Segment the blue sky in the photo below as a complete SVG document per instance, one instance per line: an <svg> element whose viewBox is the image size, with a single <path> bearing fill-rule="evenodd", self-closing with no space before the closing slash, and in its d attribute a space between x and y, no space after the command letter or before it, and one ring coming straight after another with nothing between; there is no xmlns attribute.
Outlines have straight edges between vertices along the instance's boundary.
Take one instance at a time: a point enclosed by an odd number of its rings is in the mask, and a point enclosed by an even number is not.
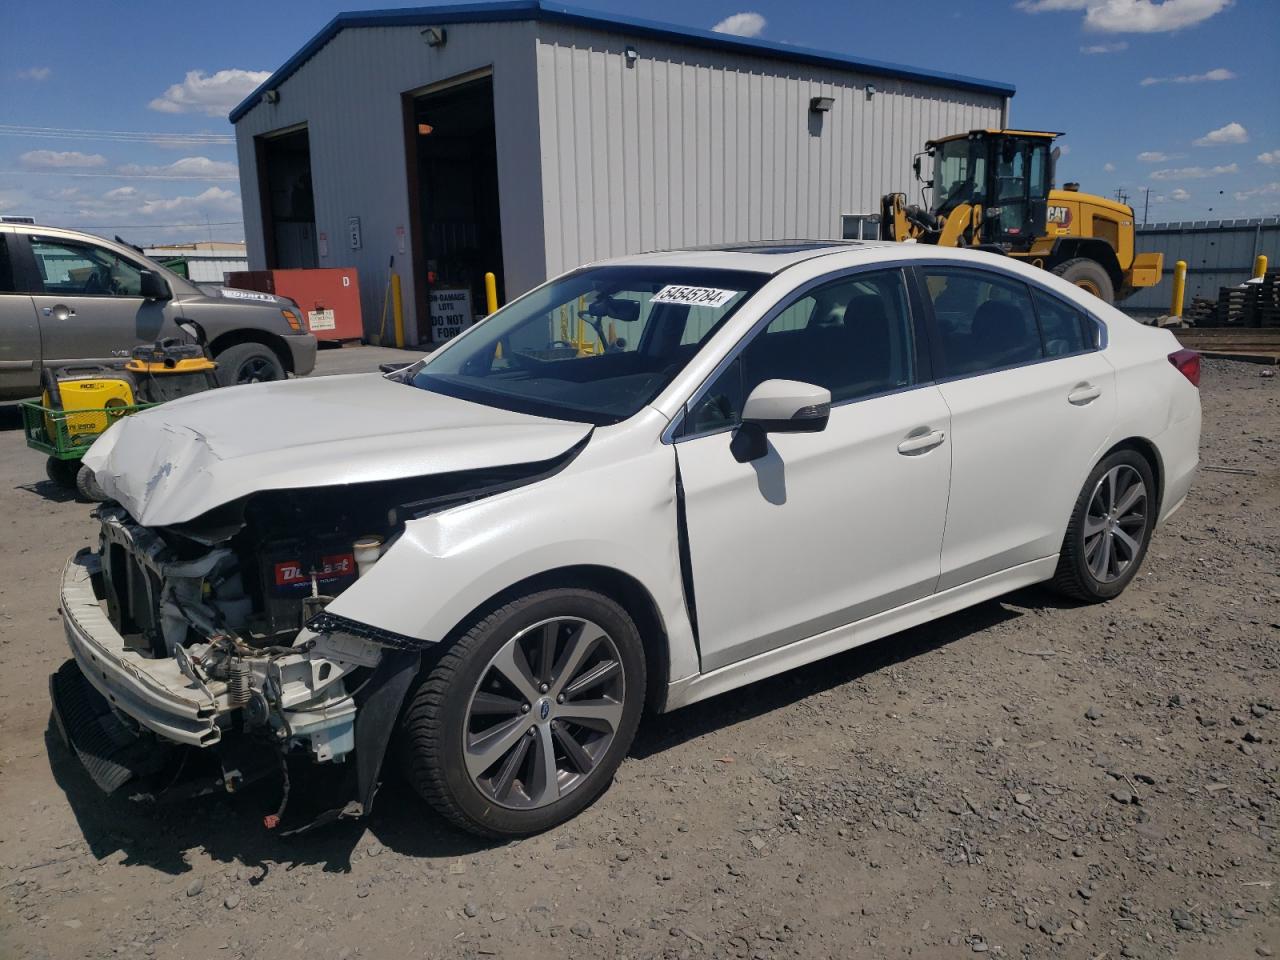
<svg viewBox="0 0 1280 960"><path fill-rule="evenodd" d="M626 0L586 0L578 6L703 28L716 26L745 35L1014 83L1019 90L1012 104L1013 125L1067 131L1058 181L1079 180L1086 191L1110 195L1123 188L1140 215L1148 187L1151 221L1280 214L1280 81L1275 58L1280 46L1280 4L1275 0L848 0L818 3L777 0L649 0L642 10ZM184 3L140 1L45 4L0 0L0 210L142 242L242 237L239 189L227 110L266 72L273 71L338 11L389 5L386 0Z"/></svg>

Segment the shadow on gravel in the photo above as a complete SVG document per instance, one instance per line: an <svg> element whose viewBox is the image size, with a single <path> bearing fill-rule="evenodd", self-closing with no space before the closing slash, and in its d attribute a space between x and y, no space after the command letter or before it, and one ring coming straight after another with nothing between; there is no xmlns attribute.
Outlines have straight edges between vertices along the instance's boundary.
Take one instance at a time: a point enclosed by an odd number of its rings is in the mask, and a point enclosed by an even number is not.
<svg viewBox="0 0 1280 960"><path fill-rule="evenodd" d="M16 485L14 489L19 489L36 495L49 502L61 503L72 502L77 499L77 493L49 480L42 480L36 482Z"/></svg>
<svg viewBox="0 0 1280 960"><path fill-rule="evenodd" d="M295 838L282 838L262 827L262 817L275 810L280 798L278 781L272 776L234 795L218 794L172 804L141 803L103 794L64 745L51 718L45 737L51 773L66 797L95 859L123 852L125 865L140 864L177 876L192 869L186 852L199 849L219 863L242 865L257 873L248 882L259 883L271 869L288 870L300 865L319 865L329 872L350 872L352 853L367 828L383 846L406 856L422 858L453 858L502 845L456 830L431 812L399 775L393 754L388 757L385 782L378 793L372 818L364 822L341 822ZM719 696L668 715L649 717L643 722L630 756L644 759L720 728L773 711L895 664L928 653L971 634L1022 616L1021 610L1067 605L1048 591L1031 588L743 688L730 697ZM294 827L328 806L339 805L340 775L300 764L291 766L292 798L284 825Z"/></svg>

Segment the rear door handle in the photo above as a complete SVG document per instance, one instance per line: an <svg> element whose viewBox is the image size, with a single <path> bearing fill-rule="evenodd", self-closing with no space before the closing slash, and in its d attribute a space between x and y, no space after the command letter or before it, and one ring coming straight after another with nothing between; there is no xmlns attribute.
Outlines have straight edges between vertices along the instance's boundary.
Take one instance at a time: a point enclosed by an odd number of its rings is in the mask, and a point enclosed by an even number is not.
<svg viewBox="0 0 1280 960"><path fill-rule="evenodd" d="M1086 405L1101 396L1101 388L1087 383L1083 383L1076 386L1068 395L1068 400L1072 405L1081 406Z"/></svg>
<svg viewBox="0 0 1280 960"><path fill-rule="evenodd" d="M76 310L63 304L57 304L51 307L44 307L42 310L44 316L51 316L59 320L64 320L70 317L76 316Z"/></svg>
<svg viewBox="0 0 1280 960"><path fill-rule="evenodd" d="M922 453L941 445L945 439L945 432L938 430L926 434L910 437L899 444L897 448L899 453L905 455L912 455Z"/></svg>

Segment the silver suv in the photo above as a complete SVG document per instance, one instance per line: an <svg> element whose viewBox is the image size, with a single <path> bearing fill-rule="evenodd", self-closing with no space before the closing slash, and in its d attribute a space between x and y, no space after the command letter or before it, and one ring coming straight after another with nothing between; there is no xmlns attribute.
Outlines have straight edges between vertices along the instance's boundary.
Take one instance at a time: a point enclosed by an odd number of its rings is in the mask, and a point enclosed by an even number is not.
<svg viewBox="0 0 1280 960"><path fill-rule="evenodd" d="M195 321L203 330L219 366L218 377L222 385L270 380L309 373L315 365L316 339L307 331L299 306L287 298L215 285L196 285L161 266L128 245L75 231L37 225L0 223L0 400L20 399L38 394L42 367L87 362L108 362L129 356L130 348L166 337L182 337L178 322Z"/></svg>

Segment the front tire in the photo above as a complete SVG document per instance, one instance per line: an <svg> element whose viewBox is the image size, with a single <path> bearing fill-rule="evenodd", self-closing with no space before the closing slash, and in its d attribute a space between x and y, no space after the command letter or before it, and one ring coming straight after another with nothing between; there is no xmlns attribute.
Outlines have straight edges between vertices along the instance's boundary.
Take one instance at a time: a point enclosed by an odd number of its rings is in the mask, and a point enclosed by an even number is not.
<svg viewBox="0 0 1280 960"><path fill-rule="evenodd" d="M217 367L215 377L219 386L226 386L282 380L286 378L286 372L279 358L269 346L254 342L233 345L216 356Z"/></svg>
<svg viewBox="0 0 1280 960"><path fill-rule="evenodd" d="M645 658L639 633L625 610L607 596L582 588L555 588L527 595L498 607L474 622L434 665L412 697L403 719L405 773L416 790L435 810L460 828L488 838L514 838L542 832L575 817L607 788L633 740L645 697Z"/></svg>
<svg viewBox="0 0 1280 960"><path fill-rule="evenodd" d="M1101 602L1118 596L1135 576L1147 552L1159 506L1151 467L1145 457L1133 450L1119 450L1105 457L1092 471L1076 501L1060 553L1058 566L1052 584L1053 588L1070 597L1088 602Z"/></svg>
<svg viewBox="0 0 1280 960"><path fill-rule="evenodd" d="M1115 300L1114 286L1110 274L1098 261L1084 257L1079 257L1065 261L1052 269L1053 273L1070 283L1093 294L1109 304L1113 304Z"/></svg>

